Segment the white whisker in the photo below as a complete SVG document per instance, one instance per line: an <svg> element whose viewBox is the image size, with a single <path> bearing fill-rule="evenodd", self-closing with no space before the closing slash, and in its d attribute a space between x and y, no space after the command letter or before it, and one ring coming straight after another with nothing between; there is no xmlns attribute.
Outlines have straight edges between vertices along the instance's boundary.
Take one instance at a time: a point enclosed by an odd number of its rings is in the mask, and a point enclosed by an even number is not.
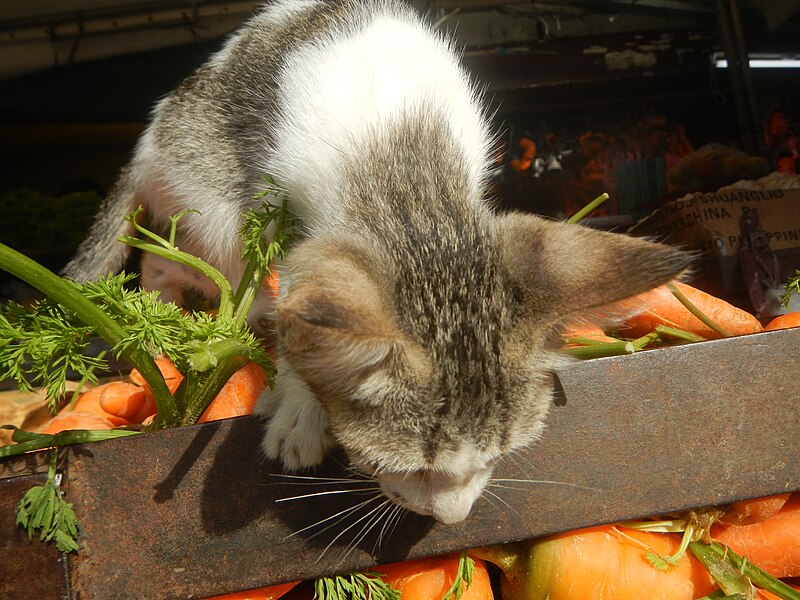
<svg viewBox="0 0 800 600"><path fill-rule="evenodd" d="M341 490L330 490L288 497L280 498L275 500L276 503L297 500L329 495L344 494L352 494L356 495L360 493L378 491L380 488L376 486L371 486L373 487L364 488Z"/></svg>
<svg viewBox="0 0 800 600"><path fill-rule="evenodd" d="M309 540L324 532L336 525L344 519L351 513L361 508L382 497L382 494L376 494L372 497L355 505L342 510L321 520L307 526L284 537L283 542L308 530L318 526L337 517L341 517L337 521L308 537Z"/></svg>
<svg viewBox="0 0 800 600"><path fill-rule="evenodd" d="M378 507L378 512L370 519L366 523L353 538L351 542L349 543L345 553L341 555L337 563L337 566L341 564L365 538L381 520L391 508L391 501L387 498L385 502Z"/></svg>
<svg viewBox="0 0 800 600"><path fill-rule="evenodd" d="M499 501L519 517L523 516L507 502L501 497L490 490L484 489L485 493L490 495Z"/></svg>
<svg viewBox="0 0 800 600"><path fill-rule="evenodd" d="M380 504L361 517L337 534L331 542L325 547L320 555L315 562L318 563L335 542L339 540L345 533L366 519L386 505L390 500L386 499Z"/></svg>
<svg viewBox="0 0 800 600"><path fill-rule="evenodd" d="M389 539L402 516L404 510L402 506L395 504L390 508L390 513L383 526L376 541L376 543L372 550L374 555L381 547L384 539Z"/></svg>
<svg viewBox="0 0 800 600"><path fill-rule="evenodd" d="M497 483L522 483L540 485L554 485L586 490L591 491L602 491L602 489L568 482L549 480L508 479L502 478L493 478L489 480L489 485L493 485L493 487L505 487L508 489L524 490L526 488L521 488L509 486L494 485Z"/></svg>
<svg viewBox="0 0 800 600"><path fill-rule="evenodd" d="M307 476L284 474L269 474L273 477L281 477L296 480L302 480L301 482L297 482L296 484L303 485L312 485L316 484L323 485L329 485L341 483L349 484L360 483L364 483L365 479L357 479L337 478L325 477ZM294 482L275 482L274 485L287 484Z"/></svg>

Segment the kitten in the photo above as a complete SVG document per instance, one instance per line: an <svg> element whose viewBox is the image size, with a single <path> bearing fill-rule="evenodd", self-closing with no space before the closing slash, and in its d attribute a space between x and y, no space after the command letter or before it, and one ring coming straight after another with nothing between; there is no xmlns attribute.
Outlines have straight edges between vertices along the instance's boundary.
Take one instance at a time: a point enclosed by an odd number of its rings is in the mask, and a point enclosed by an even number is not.
<svg viewBox="0 0 800 600"><path fill-rule="evenodd" d="M141 203L154 223L189 207L201 212L182 219L180 247L207 259L235 283L241 275L239 219L268 174L289 193L291 208L303 222L302 239L291 249L281 274L281 292L274 308L265 294L250 317L257 331L277 330L278 376L275 389L260 400L256 410L268 420L262 448L292 470L317 465L332 445L340 445L357 469L376 478L387 496L405 508L450 523L464 519L481 493L498 459L540 436L551 399L550 372L556 357L545 349L547 339L565 318L662 284L687 269L688 255L653 243L520 214L494 214L483 195L492 163L489 118L453 47L402 3L391 0L283 0L267 6L231 37L222 50L158 104L130 164L65 274L84 281L121 268L127 248L114 240L128 228L122 217ZM188 289L203 294L205 284L178 267L151 258L142 267L143 282L178 302Z"/></svg>

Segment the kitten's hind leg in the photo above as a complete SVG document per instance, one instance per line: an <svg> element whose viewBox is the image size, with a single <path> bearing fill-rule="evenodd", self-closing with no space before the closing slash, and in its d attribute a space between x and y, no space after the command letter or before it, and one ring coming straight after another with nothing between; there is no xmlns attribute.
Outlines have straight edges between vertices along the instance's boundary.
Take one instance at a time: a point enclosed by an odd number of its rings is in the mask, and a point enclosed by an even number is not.
<svg viewBox="0 0 800 600"><path fill-rule="evenodd" d="M287 469L296 470L315 466L321 463L328 450L334 443L328 427L328 418L318 400L305 382L294 371L285 359L279 359L277 366L278 373L275 386L272 390L266 390L255 407L255 413L269 419L266 428L266 432L261 445L266 455L273 459L279 459Z"/></svg>

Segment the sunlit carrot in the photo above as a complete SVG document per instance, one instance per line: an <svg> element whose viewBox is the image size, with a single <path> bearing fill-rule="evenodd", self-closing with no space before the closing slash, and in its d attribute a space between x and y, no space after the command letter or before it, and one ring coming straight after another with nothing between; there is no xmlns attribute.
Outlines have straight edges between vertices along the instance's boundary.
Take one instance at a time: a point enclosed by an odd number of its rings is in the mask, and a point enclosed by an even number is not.
<svg viewBox="0 0 800 600"><path fill-rule="evenodd" d="M771 517L757 522L744 525L729 525L721 524L712 528L712 537L752 563L774 576L779 578L800 576L800 494L794 493L784 505Z"/></svg>
<svg viewBox="0 0 800 600"><path fill-rule="evenodd" d="M113 429L115 426L111 421L93 412L81 411L67 411L57 415L47 422L41 430L41 433L55 434L65 430L78 429Z"/></svg>
<svg viewBox="0 0 800 600"><path fill-rule="evenodd" d="M165 382L170 392L174 393L182 381L183 376L177 369L169 358L163 355L155 358L155 361L165 380ZM145 380L137 370L133 369L129 375L129 379L133 384L138 385L145 389L147 395L152 395L149 386Z"/></svg>
<svg viewBox="0 0 800 600"><path fill-rule="evenodd" d="M412 560L375 567L374 571L382 574L381 578L392 587L400 591L402 600L441 600L452 587L457 577L460 560L459 555L417 560ZM491 600L493 596L487 565L482 559L473 557L474 565L471 584L463 592L460 600Z"/></svg>
<svg viewBox="0 0 800 600"><path fill-rule="evenodd" d="M255 363L249 362L233 374L223 387L198 420L199 423L248 414L252 413L255 404L259 396L266 386L266 375L263 369Z"/></svg>
<svg viewBox="0 0 800 600"><path fill-rule="evenodd" d="M140 412L145 402L145 393L142 388L133 384L122 381L114 381L102 385L95 389L100 390L99 401L99 405L105 412L127 420L129 423Z"/></svg>
<svg viewBox="0 0 800 600"><path fill-rule="evenodd" d="M769 519L779 512L790 498L792 493L784 493L773 495L739 501L732 503L727 506L726 511L720 520L721 523L728 524L748 525Z"/></svg>
<svg viewBox="0 0 800 600"><path fill-rule="evenodd" d="M569 322L562 328L561 333L562 340L569 345L571 340L585 340L595 342L617 342L617 339L607 335L601 326L587 321L574 320Z"/></svg>
<svg viewBox="0 0 800 600"><path fill-rule="evenodd" d="M705 324L688 310L675 296L667 286L661 286L613 304L613 310L630 314L619 328L620 334L628 337L637 338L655 330L657 325L664 325L693 333L708 339L723 337L719 332ZM675 287L701 312L731 335L742 335L762 331L763 327L755 316L717 297L686 284L675 282Z"/></svg>
<svg viewBox="0 0 800 600"><path fill-rule="evenodd" d="M769 331L789 328L800 327L800 312L790 312L773 318L764 328L765 331Z"/></svg>
<svg viewBox="0 0 800 600"><path fill-rule="evenodd" d="M503 600L692 600L710 593L715 589L710 576L694 557L685 554L671 569L658 570L648 558L648 551L664 557L673 555L680 545L681 538L679 534L646 532L606 525L564 533L533 541L484 549L478 553L503 569L501 588Z"/></svg>

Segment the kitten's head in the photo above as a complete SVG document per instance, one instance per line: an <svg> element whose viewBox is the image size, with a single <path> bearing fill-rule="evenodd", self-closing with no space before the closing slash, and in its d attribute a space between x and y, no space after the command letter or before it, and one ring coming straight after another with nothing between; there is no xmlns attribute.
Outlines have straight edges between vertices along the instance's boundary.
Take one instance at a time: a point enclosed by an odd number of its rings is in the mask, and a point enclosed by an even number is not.
<svg viewBox="0 0 800 600"><path fill-rule="evenodd" d="M438 234L418 244L415 257L398 248L387 251L351 235L325 236L299 244L292 253L288 288L278 303L278 333L284 356L317 396L327 414L333 435L358 470L377 479L387 497L404 507L449 524L465 518L487 482L494 466L505 454L536 439L542 432L552 393L550 373L555 362L545 343L564 318L645 290L675 278L689 266L687 254L642 240L516 214L499 216L479 215L474 225L479 236Z"/></svg>

